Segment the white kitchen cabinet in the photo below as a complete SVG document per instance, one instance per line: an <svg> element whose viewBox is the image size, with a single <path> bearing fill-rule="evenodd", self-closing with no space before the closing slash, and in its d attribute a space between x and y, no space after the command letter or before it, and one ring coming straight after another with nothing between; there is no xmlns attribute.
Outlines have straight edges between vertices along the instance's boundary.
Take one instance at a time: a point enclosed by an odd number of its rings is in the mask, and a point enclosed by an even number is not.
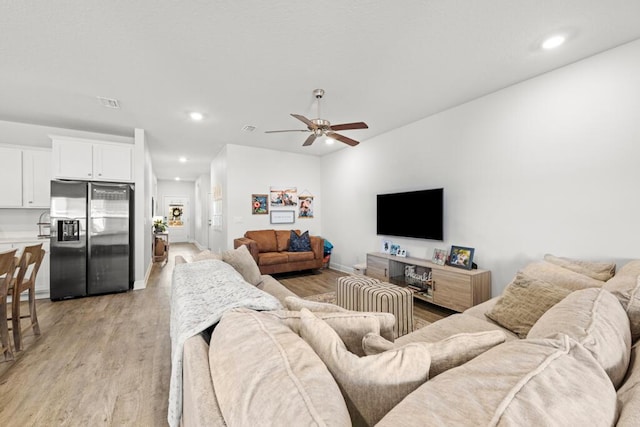
<svg viewBox="0 0 640 427"><path fill-rule="evenodd" d="M50 150L25 149L18 147L0 147L0 157L3 161L3 165L0 169L0 180L3 184L0 188L0 208L49 208L50 204L51 154Z"/></svg>
<svg viewBox="0 0 640 427"><path fill-rule="evenodd" d="M0 147L0 159L2 159L2 165L0 168L0 184L0 207L5 208L18 208L22 207L22 150L15 148L10 148Z"/></svg>
<svg viewBox="0 0 640 427"><path fill-rule="evenodd" d="M54 179L75 179L93 181L128 182L133 182L133 145L121 143L113 143L84 139L67 137L51 136L53 153L52 163Z"/></svg>
<svg viewBox="0 0 640 427"><path fill-rule="evenodd" d="M51 169L51 152L47 150L23 150L22 164L23 178L23 203L24 207L33 208L50 208L50 182L52 178Z"/></svg>

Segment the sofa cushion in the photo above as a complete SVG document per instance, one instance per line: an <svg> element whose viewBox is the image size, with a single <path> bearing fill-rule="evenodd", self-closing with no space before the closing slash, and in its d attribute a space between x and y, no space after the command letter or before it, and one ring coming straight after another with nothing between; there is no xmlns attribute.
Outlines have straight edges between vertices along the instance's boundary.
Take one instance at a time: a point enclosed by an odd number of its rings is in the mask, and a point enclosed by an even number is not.
<svg viewBox="0 0 640 427"><path fill-rule="evenodd" d="M567 296L570 291L519 272L505 290L492 309L486 313L487 317L516 334L521 338L525 338L530 329L535 323L547 310Z"/></svg>
<svg viewBox="0 0 640 427"><path fill-rule="evenodd" d="M640 425L640 342L634 345L631 351L630 361L628 371L623 385L618 389L617 394L620 405L620 413L618 421L616 425L620 427L636 427Z"/></svg>
<svg viewBox="0 0 640 427"><path fill-rule="evenodd" d="M566 334L589 350L607 373L616 388L620 385L627 370L630 355L631 339L628 319L624 310L615 296L601 288L592 288L573 292L557 304L544 313L531 329L527 338L546 338L559 333Z"/></svg>
<svg viewBox="0 0 640 427"><path fill-rule="evenodd" d="M291 230L276 230L275 233L276 234L277 250L279 252L284 252L289 250L290 238ZM299 230L295 230L298 232L299 234Z"/></svg>
<svg viewBox="0 0 640 427"><path fill-rule="evenodd" d="M308 230L300 234L294 230L290 230L289 252L311 252L311 247L310 240Z"/></svg>
<svg viewBox="0 0 640 427"><path fill-rule="evenodd" d="M496 346L465 364L445 372L422 385L390 411L379 423L377 427L416 426L588 426L610 426L616 423L616 393L608 377L587 349L565 335L553 339L531 340L515 340Z"/></svg>
<svg viewBox="0 0 640 427"><path fill-rule="evenodd" d="M522 271L529 276L572 291L592 287L602 287L604 282L570 270L549 262L543 261L529 263Z"/></svg>
<svg viewBox="0 0 640 427"><path fill-rule="evenodd" d="M425 343L431 358L431 364L429 372L429 378L432 378L445 371L465 363L493 347L504 342L506 338L504 332L498 330L475 333L465 333L457 334L440 341L432 343ZM363 337L362 344L364 354L369 355L375 355L396 348L397 345L374 333L368 333Z"/></svg>
<svg viewBox="0 0 640 427"><path fill-rule="evenodd" d="M337 385L326 367L305 341L277 319L260 312L245 310L233 310L225 313L213 332L210 345L209 358L212 380L220 408L227 426L264 425L266 419L281 425L325 425L350 426L350 418L344 401Z"/></svg>
<svg viewBox="0 0 640 427"><path fill-rule="evenodd" d="M560 257L550 254L545 254L543 260L551 263L600 281L606 281L615 275L616 264L611 262L601 262L581 260L564 257Z"/></svg>
<svg viewBox="0 0 640 427"><path fill-rule="evenodd" d="M604 288L611 292L615 296L616 296L626 312L630 322L630 327L633 341L637 341L640 337L640 260L634 260L624 265L614 277L605 283Z"/></svg>
<svg viewBox="0 0 640 427"><path fill-rule="evenodd" d="M360 312L316 312L317 317L325 321L337 334L349 351L360 356L364 356L364 352L362 346L363 337L368 333L373 333L387 337L393 337L393 316L386 313ZM295 333L300 334L301 322L301 311L292 311L278 310L268 312L267 315L277 318L291 329Z"/></svg>
<svg viewBox="0 0 640 427"><path fill-rule="evenodd" d="M286 263L288 262L288 253L276 252L262 252L258 254L258 264L261 266L274 265Z"/></svg>
<svg viewBox="0 0 640 427"><path fill-rule="evenodd" d="M295 311L299 311L303 308L306 308L313 312L348 312L348 310L335 304L329 303L325 303L316 301L312 301L303 299L295 296L285 298L284 305L288 310Z"/></svg>
<svg viewBox="0 0 640 427"><path fill-rule="evenodd" d="M238 248L225 251L222 255L222 259L225 263L229 264L242 275L247 282L253 285L259 285L262 279L260 271L255 261L251 255L248 249L245 245L241 245Z"/></svg>
<svg viewBox="0 0 640 427"><path fill-rule="evenodd" d="M428 325L396 339L395 342L398 346L412 342L436 342L460 333L472 333L498 330L504 332L507 340L513 340L518 339L517 335L507 329L500 326L492 322L480 320L475 317L462 313L457 313L446 317Z"/></svg>
<svg viewBox="0 0 640 427"><path fill-rule="evenodd" d="M278 252L277 243L275 230L271 229L266 230L255 230L247 231L244 236L256 242L258 246L259 252Z"/></svg>
<svg viewBox="0 0 640 427"><path fill-rule="evenodd" d="M204 260L213 259L222 260L222 254L214 253L207 249L200 252L191 256L191 262L196 262Z"/></svg>
<svg viewBox="0 0 640 427"><path fill-rule="evenodd" d="M389 351L373 356L360 357L348 351L334 330L325 322L304 308L301 312L301 322L300 334L311 346L323 361L338 383L348 406L353 424L372 426L405 397L428 379L430 357L424 346L419 343L409 344L399 349Z"/></svg>
<svg viewBox="0 0 640 427"><path fill-rule="evenodd" d="M261 275L261 283L256 287L274 296L284 305L285 299L291 296L296 296L295 294L283 285L272 276L268 275Z"/></svg>
<svg viewBox="0 0 640 427"><path fill-rule="evenodd" d="M284 252L287 254L287 258L288 262L293 262L310 261L314 259L314 253L310 251L302 251L298 252Z"/></svg>

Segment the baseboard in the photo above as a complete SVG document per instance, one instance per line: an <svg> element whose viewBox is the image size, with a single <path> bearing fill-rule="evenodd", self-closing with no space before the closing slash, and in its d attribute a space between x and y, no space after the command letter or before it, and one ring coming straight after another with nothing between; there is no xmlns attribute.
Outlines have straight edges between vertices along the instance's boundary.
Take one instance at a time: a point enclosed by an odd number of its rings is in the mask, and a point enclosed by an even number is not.
<svg viewBox="0 0 640 427"><path fill-rule="evenodd" d="M152 269L153 265L153 262L150 262L145 275L144 279L134 281L134 286L133 290L141 290L146 288Z"/></svg>

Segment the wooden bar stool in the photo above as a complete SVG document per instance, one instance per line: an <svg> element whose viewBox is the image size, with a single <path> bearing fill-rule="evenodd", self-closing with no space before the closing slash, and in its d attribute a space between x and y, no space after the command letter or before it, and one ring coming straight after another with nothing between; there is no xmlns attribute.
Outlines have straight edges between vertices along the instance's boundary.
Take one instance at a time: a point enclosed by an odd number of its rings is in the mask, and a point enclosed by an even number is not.
<svg viewBox="0 0 640 427"><path fill-rule="evenodd" d="M7 314L7 299L9 286L13 279L16 263L15 252L16 254L17 249L13 249L8 251L0 253L0 342L2 346L2 350L5 360L13 360L13 354L9 338Z"/></svg>
<svg viewBox="0 0 640 427"><path fill-rule="evenodd" d="M15 276L10 287L12 292L12 312L11 316L14 341L16 351L22 350L22 329L20 323L21 319L30 318L32 327L35 335L41 335L36 313L35 286L36 278L45 253L41 243L36 245L26 246L21 256L18 266L19 271ZM25 315L20 315L20 295L27 290L28 292L29 313Z"/></svg>

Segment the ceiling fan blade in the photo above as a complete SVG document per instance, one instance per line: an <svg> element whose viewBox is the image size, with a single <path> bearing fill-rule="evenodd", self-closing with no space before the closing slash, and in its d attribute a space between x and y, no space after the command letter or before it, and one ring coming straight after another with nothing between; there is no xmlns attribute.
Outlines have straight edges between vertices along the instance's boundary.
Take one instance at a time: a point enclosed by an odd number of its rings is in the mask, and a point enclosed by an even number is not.
<svg viewBox="0 0 640 427"><path fill-rule="evenodd" d="M343 135L338 134L333 132L328 132L327 135L329 137L338 140L351 146L359 145L359 141L354 140Z"/></svg>
<svg viewBox="0 0 640 427"><path fill-rule="evenodd" d="M301 115L295 114L291 114L291 116L292 116L306 124L309 128L313 129L317 128L317 127L312 121Z"/></svg>
<svg viewBox="0 0 640 427"><path fill-rule="evenodd" d="M265 131L265 133L272 133L289 132L309 132L309 130L307 129L298 129L296 130L277 130Z"/></svg>
<svg viewBox="0 0 640 427"><path fill-rule="evenodd" d="M331 130L336 131L355 129L367 129L368 127L367 123L361 122L353 122L355 123L351 123L332 125L330 126Z"/></svg>
<svg viewBox="0 0 640 427"><path fill-rule="evenodd" d="M312 144L315 140L317 138L315 134L316 133L312 133L305 141L303 144L303 146L308 146Z"/></svg>

